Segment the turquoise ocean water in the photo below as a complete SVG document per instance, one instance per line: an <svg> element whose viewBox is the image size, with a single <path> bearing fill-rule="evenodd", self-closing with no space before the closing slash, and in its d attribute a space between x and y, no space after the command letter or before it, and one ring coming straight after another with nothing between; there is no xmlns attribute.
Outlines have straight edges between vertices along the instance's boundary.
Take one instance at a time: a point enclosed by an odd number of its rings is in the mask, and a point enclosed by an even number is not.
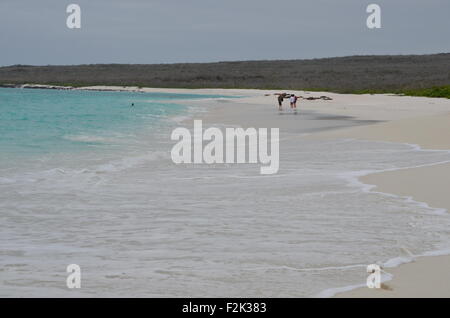
<svg viewBox="0 0 450 318"><path fill-rule="evenodd" d="M158 128L162 121L170 116L179 115L186 111L187 107L175 101L186 99L198 99L220 97L212 95L145 93L42 90L0 88L0 148L2 152L1 160L3 165L19 160L34 159L40 156L87 151L94 151L99 148L103 151L108 151L121 146L126 148L139 131Z"/></svg>

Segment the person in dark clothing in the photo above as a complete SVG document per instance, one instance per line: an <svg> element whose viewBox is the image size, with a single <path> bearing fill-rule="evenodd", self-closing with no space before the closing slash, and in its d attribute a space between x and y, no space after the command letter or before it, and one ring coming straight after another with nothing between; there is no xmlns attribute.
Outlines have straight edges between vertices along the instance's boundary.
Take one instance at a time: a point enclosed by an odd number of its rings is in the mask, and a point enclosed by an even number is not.
<svg viewBox="0 0 450 318"><path fill-rule="evenodd" d="M286 96L286 93L281 93L283 94L277 94L278 96L278 100L279 110L283 109L282 108L282 105L283 101Z"/></svg>

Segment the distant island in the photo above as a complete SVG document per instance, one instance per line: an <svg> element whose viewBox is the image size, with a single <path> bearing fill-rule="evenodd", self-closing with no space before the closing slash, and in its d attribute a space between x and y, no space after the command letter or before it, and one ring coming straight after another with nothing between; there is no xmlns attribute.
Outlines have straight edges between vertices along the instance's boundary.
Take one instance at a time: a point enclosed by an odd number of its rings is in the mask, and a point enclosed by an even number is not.
<svg viewBox="0 0 450 318"><path fill-rule="evenodd" d="M14 87L26 84L52 85L56 88L104 85L109 86L128 86L166 88L232 88L255 89L289 89L315 91L328 91L342 93L392 93L416 96L445 97L450 98L450 53L428 55L362 56L356 56L301 60L238 61L234 62L165 64L103 64L60 66L40 66L18 65L0 67L0 87Z"/></svg>

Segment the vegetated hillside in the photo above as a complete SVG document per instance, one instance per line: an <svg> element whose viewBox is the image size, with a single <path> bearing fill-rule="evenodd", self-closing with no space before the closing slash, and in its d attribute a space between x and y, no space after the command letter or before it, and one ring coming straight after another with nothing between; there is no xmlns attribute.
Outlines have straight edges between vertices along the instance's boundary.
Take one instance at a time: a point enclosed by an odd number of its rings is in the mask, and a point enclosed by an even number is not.
<svg viewBox="0 0 450 318"><path fill-rule="evenodd" d="M79 86L96 85L106 85L183 88L227 88L296 89L325 90L341 92L420 90L433 87L450 85L450 53L429 55L387 56L358 56L305 60L247 61L208 63L162 64L147 65L107 64L64 66L33 66L17 65L0 68L0 84L21 84L30 83Z"/></svg>

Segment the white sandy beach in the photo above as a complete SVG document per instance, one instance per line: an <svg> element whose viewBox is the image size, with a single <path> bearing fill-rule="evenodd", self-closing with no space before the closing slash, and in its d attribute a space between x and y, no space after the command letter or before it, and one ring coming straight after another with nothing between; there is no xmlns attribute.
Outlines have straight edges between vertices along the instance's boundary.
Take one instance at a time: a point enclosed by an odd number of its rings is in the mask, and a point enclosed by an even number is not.
<svg viewBox="0 0 450 318"><path fill-rule="evenodd" d="M361 120L376 121L383 121L379 123L334 130L310 135L304 138L326 138L330 139L341 138L350 138L415 144L424 149L450 149L450 101L445 99L434 99L414 97L363 95L341 95L326 93L313 93L295 92L304 96L312 95L316 96L325 95L333 97L333 101L300 101L300 109L304 109L343 116L351 116ZM412 262L387 271L395 276L392 281L385 283L386 288L375 290L363 288L337 295L340 297L450 297L450 256L431 256L416 259ZM401 170L370 175L360 178L363 183L377 185L376 191L396 194L401 196L410 197L417 201L424 202L433 207L445 209L450 212L450 197L447 192L450 187L450 162L432 166ZM267 97L249 98L244 102L270 107L275 103L274 96ZM258 115L246 120L245 124L255 124L259 122L262 126L271 124ZM219 114L215 113L215 121L219 121L223 114L219 109ZM226 118L230 124L234 121ZM241 113L236 109L236 115Z"/></svg>
<svg viewBox="0 0 450 318"><path fill-rule="evenodd" d="M324 95L332 97L332 101L314 100L316 101L299 100L300 113L305 110L326 114L331 114L344 117L348 116L360 121L356 127L341 128L337 126L331 126L327 132L310 133L302 138L328 140L346 138L414 144L424 149L450 149L450 101L446 99L381 95L343 95L323 92L289 92L307 96L319 96ZM413 262L386 270L394 276L393 280L385 283L385 288L378 290L363 288L340 294L337 297L450 297L450 256L417 257ZM212 89L191 90L177 89L123 88L128 90L151 92L194 93L249 96L232 102L227 102L215 107L213 111L208 113L205 118L206 122L246 126L275 127L279 126L295 132L296 120L288 120L282 116L273 116L276 106L275 91ZM441 208L450 211L450 197L447 192L450 187L450 163L441 164L369 175L360 179L363 183L376 185L376 191L384 192L412 198L413 200L423 202L434 208ZM94 87L88 89L112 89L107 87ZM289 107L286 100L284 108Z"/></svg>
<svg viewBox="0 0 450 318"><path fill-rule="evenodd" d="M425 257L419 258L414 262L387 271L395 276L392 282L386 282L387 289L374 290L363 288L338 295L340 297L450 297L450 256L439 256L437 257ZM450 113L444 109L444 113L439 113L433 116L424 116L420 111L416 117L392 121L367 127L361 127L329 133L326 137L340 137L361 138L371 140L380 140L416 144L425 149L450 149ZM365 176L360 179L363 183L376 185L375 190L412 198L417 201L424 202L433 207L445 209L450 212L450 198L447 193L450 188L450 163L443 163L437 165L387 172Z"/></svg>

